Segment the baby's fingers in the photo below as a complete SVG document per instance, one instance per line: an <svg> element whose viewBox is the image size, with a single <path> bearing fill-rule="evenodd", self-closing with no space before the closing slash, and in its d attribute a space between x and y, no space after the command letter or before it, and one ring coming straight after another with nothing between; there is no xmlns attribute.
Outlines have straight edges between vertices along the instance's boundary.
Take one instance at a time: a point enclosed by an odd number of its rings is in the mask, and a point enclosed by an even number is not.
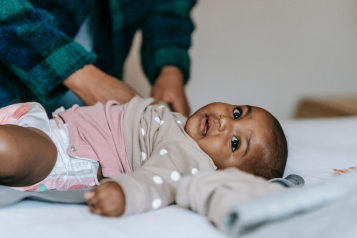
<svg viewBox="0 0 357 238"><path fill-rule="evenodd" d="M94 189L84 194L84 198L86 199L89 206L93 207L97 205L98 205L98 204L100 200L99 196L98 195L98 191L95 190L97 189Z"/></svg>
<svg viewBox="0 0 357 238"><path fill-rule="evenodd" d="M95 195L96 194L94 190L92 190L90 191L85 193L84 196L85 199L88 200L92 199Z"/></svg>
<svg viewBox="0 0 357 238"><path fill-rule="evenodd" d="M89 212L93 213L94 214L100 215L104 215L103 212L104 212L102 204L102 199L101 199L97 196L94 197L88 201L88 206Z"/></svg>
<svg viewBox="0 0 357 238"><path fill-rule="evenodd" d="M96 206L91 206L89 207L89 211L94 214L101 215L103 215L103 208L99 205L94 205Z"/></svg>

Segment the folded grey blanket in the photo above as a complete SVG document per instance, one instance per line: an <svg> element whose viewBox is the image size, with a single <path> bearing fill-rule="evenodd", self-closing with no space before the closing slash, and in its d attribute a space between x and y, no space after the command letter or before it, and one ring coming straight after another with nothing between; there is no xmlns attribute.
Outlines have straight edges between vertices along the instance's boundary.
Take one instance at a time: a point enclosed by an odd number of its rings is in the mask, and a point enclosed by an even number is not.
<svg viewBox="0 0 357 238"><path fill-rule="evenodd" d="M238 236L244 238L265 238L269 237L276 238L290 238L294 237L303 238L357 238L357 228L356 224L357 218L357 192L355 192L343 199L339 199L325 206L321 207L321 209L313 209L309 212L299 214L284 220L268 223L251 232Z"/></svg>
<svg viewBox="0 0 357 238"><path fill-rule="evenodd" d="M355 172L339 177L335 178L316 185L302 188L290 189L286 190L281 193L271 195L267 197L263 197L252 201L238 204L230 209L226 214L223 222L224 222L225 229L229 235L234 236L243 235L250 232L263 225L280 221L286 218L292 217L301 214L312 212L317 209L332 204L330 203L341 201L352 194L357 193L357 173Z"/></svg>
<svg viewBox="0 0 357 238"><path fill-rule="evenodd" d="M86 201L83 196L85 192L91 190L91 188L74 190L70 191L58 191L36 192L23 192L4 186L0 185L0 207L10 206L22 200L27 199L47 202L66 203L85 204Z"/></svg>

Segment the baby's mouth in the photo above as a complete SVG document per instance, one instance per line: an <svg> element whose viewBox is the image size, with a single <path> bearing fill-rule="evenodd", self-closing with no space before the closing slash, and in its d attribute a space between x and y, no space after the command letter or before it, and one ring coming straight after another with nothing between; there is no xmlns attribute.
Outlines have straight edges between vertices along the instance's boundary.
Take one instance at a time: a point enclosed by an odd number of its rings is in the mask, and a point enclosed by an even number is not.
<svg viewBox="0 0 357 238"><path fill-rule="evenodd" d="M209 129L209 120L207 115L204 115L206 116L202 119L201 126L201 133L203 137L205 137Z"/></svg>

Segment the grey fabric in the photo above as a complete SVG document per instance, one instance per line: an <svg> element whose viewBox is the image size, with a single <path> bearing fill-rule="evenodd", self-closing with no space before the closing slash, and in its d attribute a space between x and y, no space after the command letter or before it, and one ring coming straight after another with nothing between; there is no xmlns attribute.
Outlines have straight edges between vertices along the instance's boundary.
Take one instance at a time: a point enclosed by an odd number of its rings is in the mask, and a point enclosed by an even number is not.
<svg viewBox="0 0 357 238"><path fill-rule="evenodd" d="M329 205L334 202L339 202L343 203L343 199L352 194L357 194L357 173L355 172L326 181L323 183L312 186L301 188L285 190L284 192L234 206L226 215L223 221L228 234L235 236L242 235L254 231L259 227L303 214L312 212L318 209Z"/></svg>
<svg viewBox="0 0 357 238"><path fill-rule="evenodd" d="M347 197L336 201L320 209L314 209L309 212L298 215L279 221L269 223L249 233L247 233L238 237L251 238L260 238L264 237L281 238L290 238L294 237L303 238L353 238L357 237L357 228L356 224L357 218L357 191Z"/></svg>
<svg viewBox="0 0 357 238"><path fill-rule="evenodd" d="M60 203L64 203L85 204L86 202L83 195L86 192L92 189L91 188L74 190L70 191L58 191L36 192L23 192L4 186L0 185L0 207L10 206L21 201L25 199L35 200L47 202Z"/></svg>
<svg viewBox="0 0 357 238"><path fill-rule="evenodd" d="M278 183L284 186L285 187L291 187L289 188L298 187L303 187L305 183L304 179L300 176L295 174L291 174L285 178L275 178L268 181L271 183Z"/></svg>

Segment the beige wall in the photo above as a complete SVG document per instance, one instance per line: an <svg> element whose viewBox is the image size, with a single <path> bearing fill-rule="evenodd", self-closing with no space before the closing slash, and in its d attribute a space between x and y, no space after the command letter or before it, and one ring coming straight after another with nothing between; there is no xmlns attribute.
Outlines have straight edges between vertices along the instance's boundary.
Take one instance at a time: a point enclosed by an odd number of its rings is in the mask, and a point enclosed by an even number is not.
<svg viewBox="0 0 357 238"><path fill-rule="evenodd" d="M305 95L315 95L357 93L357 0L215 0L201 0L192 12L196 25L196 30L193 36L193 46L190 51L192 59L192 70L191 79L187 87L187 92L193 111L208 103L215 101L220 101L236 104L249 104L264 107L280 118L287 118L292 116L298 99ZM145 96L149 96L149 85L144 78L139 62L139 50L140 37L136 37L135 44L126 63L125 80L136 88Z"/></svg>

